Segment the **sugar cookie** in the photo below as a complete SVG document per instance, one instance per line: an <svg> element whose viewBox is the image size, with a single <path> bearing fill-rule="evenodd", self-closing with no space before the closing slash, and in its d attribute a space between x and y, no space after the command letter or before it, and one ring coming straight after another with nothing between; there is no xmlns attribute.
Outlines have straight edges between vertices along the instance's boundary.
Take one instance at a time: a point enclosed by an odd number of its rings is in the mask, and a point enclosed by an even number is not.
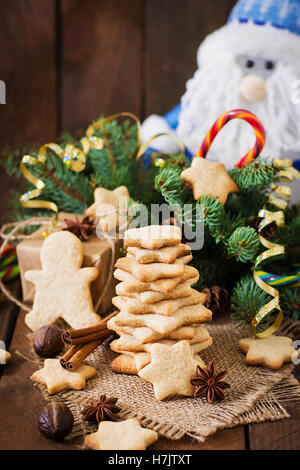
<svg viewBox="0 0 300 470"><path fill-rule="evenodd" d="M99 425L97 432L90 434L85 437L85 445L94 450L144 450L158 439L158 435L155 431L147 429L141 427L138 420L134 419L127 419L127 420L119 422L102 421Z"/></svg>

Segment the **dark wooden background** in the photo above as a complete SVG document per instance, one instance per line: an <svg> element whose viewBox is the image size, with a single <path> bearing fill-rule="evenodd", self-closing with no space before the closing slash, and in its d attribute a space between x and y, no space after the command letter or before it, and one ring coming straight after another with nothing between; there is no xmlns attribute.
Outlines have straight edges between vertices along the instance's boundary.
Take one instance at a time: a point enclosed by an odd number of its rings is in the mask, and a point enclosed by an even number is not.
<svg viewBox="0 0 300 470"><path fill-rule="evenodd" d="M26 142L39 144L52 140L65 131L81 135L91 121L103 113L107 115L115 112L130 111L137 114L142 119L151 113L164 113L177 104L185 89L185 82L196 70L196 50L206 35L224 24L235 0L35 0L0 0L0 42L1 48L0 79L5 81L7 89L7 104L0 106L0 149Z"/></svg>
<svg viewBox="0 0 300 470"><path fill-rule="evenodd" d="M235 0L29 0L0 0L0 79L6 83L6 105L0 105L0 152L7 148L15 148L23 144L37 145L54 140L58 136L67 131L78 137L82 136L89 123L100 116L125 111L133 112L142 120L151 113L163 114L177 104L185 89L185 82L196 71L196 50L206 35L225 23ZM16 183L1 172L1 187L0 224L9 217L9 191Z"/></svg>

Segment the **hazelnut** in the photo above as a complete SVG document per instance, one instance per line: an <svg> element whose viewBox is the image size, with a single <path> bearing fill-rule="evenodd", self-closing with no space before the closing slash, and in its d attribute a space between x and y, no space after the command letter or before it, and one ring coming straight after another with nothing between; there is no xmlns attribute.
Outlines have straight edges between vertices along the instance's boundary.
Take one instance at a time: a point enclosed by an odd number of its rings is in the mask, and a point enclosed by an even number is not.
<svg viewBox="0 0 300 470"><path fill-rule="evenodd" d="M36 353L40 356L45 358L54 357L62 351L64 345L61 336L62 331L58 328L54 326L42 326L36 333L34 337L34 349Z"/></svg>
<svg viewBox="0 0 300 470"><path fill-rule="evenodd" d="M71 431L73 426L74 420L73 416L69 408L65 404L58 402L51 402L42 410L38 418L38 427L42 435L48 439L59 441L63 440Z"/></svg>

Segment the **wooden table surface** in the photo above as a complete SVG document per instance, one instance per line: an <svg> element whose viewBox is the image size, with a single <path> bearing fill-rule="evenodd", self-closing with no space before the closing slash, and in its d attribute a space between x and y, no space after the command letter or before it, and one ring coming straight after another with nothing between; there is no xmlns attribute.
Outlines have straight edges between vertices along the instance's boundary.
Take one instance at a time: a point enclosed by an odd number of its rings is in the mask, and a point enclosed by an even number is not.
<svg viewBox="0 0 300 470"><path fill-rule="evenodd" d="M0 449L19 450L33 450L40 449L47 450L82 449L82 439L78 438L72 441L60 443L55 443L42 437L37 428L37 418L39 411L44 405L45 401L38 389L32 385L30 377L36 368L36 364L30 360L28 330L24 323L24 312L18 312L17 308L11 302L4 302L0 307L0 339L5 341L13 355L12 363L2 367L2 375L0 379L0 421L1 425L0 438ZM287 409L293 417L275 422L268 422L236 427L232 429L219 431L201 444L186 437L175 442L161 437L151 448L159 450L243 450L247 449L256 450L262 449L269 450L295 450L300 449L300 410L296 403ZM14 291L19 289L18 282L14 282ZM299 379L300 371L298 366L297 374Z"/></svg>

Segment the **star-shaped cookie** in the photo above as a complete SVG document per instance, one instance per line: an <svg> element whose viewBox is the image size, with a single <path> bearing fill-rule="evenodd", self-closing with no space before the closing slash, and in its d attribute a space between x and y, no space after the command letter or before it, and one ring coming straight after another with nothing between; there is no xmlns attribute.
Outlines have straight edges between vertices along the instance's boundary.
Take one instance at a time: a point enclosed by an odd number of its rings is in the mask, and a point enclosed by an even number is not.
<svg viewBox="0 0 300 470"><path fill-rule="evenodd" d="M229 193L238 192L239 188L233 180L229 176L223 164L219 162L212 162L200 157L195 157L192 162L191 167L185 170L181 174L181 178L192 186L193 190L194 200L200 200L205 195L217 197L222 205L224 205L227 199Z"/></svg>
<svg viewBox="0 0 300 470"><path fill-rule="evenodd" d="M34 373L30 378L34 381L46 385L49 394L54 394L64 390L73 389L78 390L84 388L86 384L86 380L90 379L96 375L96 369L92 366L81 364L76 371L68 371L61 366L59 359L46 359L44 362L44 367Z"/></svg>
<svg viewBox="0 0 300 470"><path fill-rule="evenodd" d="M182 237L180 228L174 225L151 225L138 228L132 228L125 231L124 238L124 247L136 247L145 248L149 250L156 250L166 246L173 246L181 243L181 239Z"/></svg>
<svg viewBox="0 0 300 470"><path fill-rule="evenodd" d="M171 395L176 394L188 396L192 396L194 389L190 382L191 377L194 375L198 364L193 355L189 342L185 340L177 342L174 346L169 346L164 344L156 343L151 347L151 362L145 367L138 372L138 375L153 384L155 396L159 401Z"/></svg>
<svg viewBox="0 0 300 470"><path fill-rule="evenodd" d="M203 323L208 322L212 320L212 312L200 303L198 304L181 308L172 315L169 316L156 314L131 314L124 310L120 311L115 318L115 324L118 326L127 326L135 328L140 327L147 327L163 335L168 335L177 328L187 325Z"/></svg>
<svg viewBox="0 0 300 470"><path fill-rule="evenodd" d="M94 191L94 198L95 202L90 207L86 209L86 214L89 216L100 217L100 226L104 232L108 232L123 225L127 222L127 215L129 196L128 188L124 186L120 186L113 191L103 188L96 188Z"/></svg>
<svg viewBox="0 0 300 470"><path fill-rule="evenodd" d="M143 450L158 440L158 435L155 431L147 429L141 427L138 420L134 419L129 419L119 422L102 421L99 425L98 431L85 437L85 445L94 450Z"/></svg>
<svg viewBox="0 0 300 470"><path fill-rule="evenodd" d="M174 263L177 258L191 254L191 248L185 244L181 243L176 245L163 247L159 249L155 250L151 250L137 247L128 247L126 252L134 256L137 262L142 264L155 263Z"/></svg>
<svg viewBox="0 0 300 470"><path fill-rule="evenodd" d="M239 341L240 350L246 353L246 363L253 365L262 365L273 370L278 370L286 362L291 362L294 355L297 355L297 351L292 347L292 339L287 337L270 335L270 336L261 339L245 338Z"/></svg>

